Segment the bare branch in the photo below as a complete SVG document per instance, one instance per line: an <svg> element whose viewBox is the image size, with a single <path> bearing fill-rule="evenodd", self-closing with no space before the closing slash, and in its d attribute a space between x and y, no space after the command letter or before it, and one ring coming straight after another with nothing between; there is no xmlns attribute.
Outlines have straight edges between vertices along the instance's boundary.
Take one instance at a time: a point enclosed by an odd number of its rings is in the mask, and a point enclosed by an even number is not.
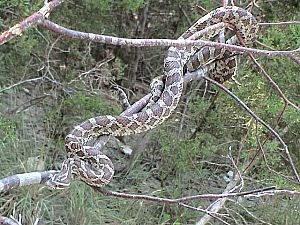
<svg viewBox="0 0 300 225"><path fill-rule="evenodd" d="M283 92L279 87L273 80L270 76L265 70L251 54L248 54L251 59L259 69L272 85L274 88L279 94L283 100L285 104L290 105L294 108L299 112L300 112L300 108L295 104L293 103L288 99L287 98Z"/></svg>
<svg viewBox="0 0 300 225"><path fill-rule="evenodd" d="M291 60L300 65L300 58L298 57L292 56L294 55L290 55L287 57L291 58ZM264 47L270 50L275 50L275 49L263 43L256 40L256 43L263 46Z"/></svg>
<svg viewBox="0 0 300 225"><path fill-rule="evenodd" d="M256 220L257 220L263 224L271 225L273 225L261 219L256 216L251 212L244 206L237 201L231 200L233 199L227 199L232 202L233 202L233 203L238 205L240 207L252 217Z"/></svg>
<svg viewBox="0 0 300 225"><path fill-rule="evenodd" d="M258 23L259 26L275 26L290 25L300 25L300 21L286 21L288 22L284 22L270 23Z"/></svg>
<svg viewBox="0 0 300 225"><path fill-rule="evenodd" d="M242 52L246 52L263 55L289 55L293 54L300 53L300 47L294 50L286 51L274 51L262 50L245 47L217 42L206 41L200 40L183 40L161 39L138 39L120 38L111 36L101 35L90 33L86 33L73 30L65 28L59 25L48 20L45 20L40 24L44 27L54 32L69 38L84 40L89 40L95 42L107 44L122 46L175 46L179 47L186 46L207 46L219 48L225 48L234 51Z"/></svg>
<svg viewBox="0 0 300 225"><path fill-rule="evenodd" d="M2 45L7 42L13 38L17 36L21 36L24 31L32 26L36 25L37 24L42 20L46 18L53 9L58 6L64 1L62 0L54 0L46 4L45 2L45 4L39 11L33 14L22 21L21 23L17 24L1 34L0 35L0 45Z"/></svg>
<svg viewBox="0 0 300 225"><path fill-rule="evenodd" d="M299 63L299 58L292 56L300 52L300 48L288 51L266 50L262 50L216 42L198 40L194 40L210 29L214 29L220 27L224 27L228 24L220 23L207 28L198 33L189 40L155 39L134 39L122 38L81 32L68 29L45 19L53 9L63 2L63 0L53 0L42 7L39 11L28 17L20 23L14 26L0 35L0 46L15 37L21 35L27 29L34 25L39 24L45 28L64 36L82 40L88 40L105 44L124 46L193 46L198 45L203 46L209 46L219 48L225 48L234 51L243 52L247 52L263 74L266 76L285 103L284 110L288 104L300 112L300 108L286 98L286 97L279 87L259 64L250 53L265 55L285 55L294 59L295 62ZM300 192L287 190L275 190L274 187L242 192L237 191L243 183L243 177L231 156L229 157L237 172L234 178L227 186L222 194L208 194L189 196L176 199L163 198L146 195L140 195L121 193L99 188L91 187L97 192L110 196L131 199L137 199L160 203L178 204L180 206L207 214L196 224L204 224L212 217L220 222L224 224L230 224L220 218L225 215L217 213L224 205L228 198L234 198L240 196L254 197L269 196L284 194L291 195L300 195ZM212 83L222 89L242 106L254 119L265 127L280 143L283 147L298 183L300 183L300 179L298 173L290 155L286 144L275 130L276 126L272 128L255 114L251 109L236 96L219 83L205 76L207 68L205 66L202 70L186 74L183 81L188 82L196 78L202 78ZM35 184L44 184L49 178L51 174L57 173L57 171L52 170L50 171L26 173L14 175L0 180L0 193L5 191L24 186ZM151 94L148 94L120 115L130 115L139 111L145 107L149 100ZM200 199L218 199L206 209L198 208L182 203ZM51 79L43 75L43 77L34 78L18 82L3 89L0 92L6 91L21 84L42 79ZM300 24L299 20L290 22L270 23L259 23L260 26L287 25ZM105 144L110 136L102 136L97 140L95 145L96 149L101 149ZM7 218L0 216L0 224L15 225L19 223ZM223 6L227 5L228 1L222 0ZM259 142L260 151L264 153L261 145ZM237 185L238 181L242 183L241 185ZM248 212L252 217L257 218ZM50 54L49 50L48 59ZM51 48L54 46L54 42Z"/></svg>
<svg viewBox="0 0 300 225"><path fill-rule="evenodd" d="M240 105L257 121L261 124L273 134L281 144L289 160L289 162L292 168L292 170L296 178L298 183L300 183L300 178L297 171L292 159L289 153L288 147L277 132L274 130L267 124L254 113L249 107L236 96L226 88L222 85L215 81L205 76L203 77L206 81L207 80L220 88L233 98L233 99L237 101L239 105Z"/></svg>
<svg viewBox="0 0 300 225"><path fill-rule="evenodd" d="M216 201L211 204L210 205L207 209L208 210L215 213L217 212L224 206L227 199L228 198L220 198L216 200ZM222 194L227 194L231 192L236 186L238 181L239 181L239 176L237 173L234 178L230 181L225 189ZM206 224L210 219L211 221L211 215L205 215L195 224L197 225L201 225Z"/></svg>
<svg viewBox="0 0 300 225"><path fill-rule="evenodd" d="M29 82L31 82L43 79L45 77L37 77L35 78L28 79L26 80L20 81L16 83L2 89L0 89L0 93L3 92L4 92L19 85Z"/></svg>
<svg viewBox="0 0 300 225"><path fill-rule="evenodd" d="M0 180L0 193L9 190L17 188L34 184L43 184L48 180L50 175L55 173L58 171L51 170L50 171L38 172L32 172L28 173L18 174L1 179Z"/></svg>
<svg viewBox="0 0 300 225"><path fill-rule="evenodd" d="M202 209L198 207L199 208L193 207L191 206L183 203L179 203L177 204L186 208L191 209L195 211L203 212L204 213L208 216L210 216L210 217L215 219L224 224L229 225L230 225L230 224L223 220L218 216L215 214L221 215L218 213L207 210ZM199 223L195 224L198 225L198 224Z"/></svg>
<svg viewBox="0 0 300 225"><path fill-rule="evenodd" d="M230 151L228 157L230 159L233 165L236 170L237 171L235 176L230 181L225 189L222 194L226 194L242 188L244 184L244 182L240 172L235 163L232 157ZM226 202L228 198L220 198L213 202L206 210L208 210L215 213L222 209ZM205 215L195 224L198 225L202 225L207 224L207 222L211 220L211 215ZM240 185L236 185L240 182L242 183Z"/></svg>
<svg viewBox="0 0 300 225"><path fill-rule="evenodd" d="M99 192L105 195L128 199L144 200L152 202L162 203L177 204L183 202L185 202L200 199L208 199L229 198L243 196L259 197L264 196L269 196L277 194L277 195L282 194L286 194L295 196L296 195L300 195L300 191L280 190L275 190L275 188L274 187L270 187L256 190L234 193L218 194L206 194L190 196L175 199L156 197L147 195L129 194L118 192L113 191L102 188L92 187L96 192Z"/></svg>

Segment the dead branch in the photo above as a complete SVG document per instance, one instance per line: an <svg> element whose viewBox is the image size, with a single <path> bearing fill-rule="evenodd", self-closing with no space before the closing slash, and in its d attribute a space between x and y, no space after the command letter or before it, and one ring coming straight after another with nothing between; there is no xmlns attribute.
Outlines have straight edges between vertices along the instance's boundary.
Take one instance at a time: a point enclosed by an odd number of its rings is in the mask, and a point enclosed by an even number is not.
<svg viewBox="0 0 300 225"><path fill-rule="evenodd" d="M288 99L287 98L283 92L279 87L273 80L270 76L265 70L251 54L248 54L248 55L254 63L259 69L272 85L274 89L278 92L281 97L286 105L290 105L294 108L299 112L300 112L300 108L296 105L293 103Z"/></svg>
<svg viewBox="0 0 300 225"><path fill-rule="evenodd" d="M300 58L298 57L292 56L294 55L289 55L288 57L293 61L296 63L300 65ZM275 50L275 49L263 43L256 40L256 43L270 50Z"/></svg>
<svg viewBox="0 0 300 225"><path fill-rule="evenodd" d="M89 40L95 42L106 44L121 46L140 46L138 47L147 46L174 46L178 47L187 46L207 46L219 48L225 48L234 51L243 52L247 52L262 55L291 55L295 54L300 53L300 48L292 50L286 51L272 51L256 49L234 45L217 42L198 40L184 40L162 39L134 39L113 37L113 36L100 35L92 33L86 33L73 30L65 28L55 23L48 20L44 20L41 24L43 27L63 36L75 39L85 40Z"/></svg>
<svg viewBox="0 0 300 225"><path fill-rule="evenodd" d="M206 210L208 210L215 213L219 211L225 204L228 198L219 198L210 205ZM237 173L234 178L229 182L227 186L224 190L222 194L226 194L231 192L236 186L240 179L240 177ZM204 216L196 223L196 225L200 225L205 224L210 220L211 220L211 215L208 214Z"/></svg>
<svg viewBox="0 0 300 225"><path fill-rule="evenodd" d="M4 178L0 180L0 193L3 192L13 189L20 188L18 187L26 186L34 184L43 184L49 179L50 175L55 173L58 171L51 170L50 171L38 172L32 172L28 173L18 174Z"/></svg>
<svg viewBox="0 0 300 225"><path fill-rule="evenodd" d="M156 197L148 195L129 194L118 192L113 191L102 188L91 187L97 192L99 192L105 195L110 196L118 197L128 199L143 200L153 202L163 203L176 204L183 202L185 202L200 199L210 199L229 198L242 196L247 197L252 196L250 197L279 195L300 195L300 191L280 190L281 189L276 190L274 187L270 187L256 190L242 192L238 192L222 194L206 194L190 196L175 199Z"/></svg>
<svg viewBox="0 0 300 225"><path fill-rule="evenodd" d="M270 23L258 23L259 26L279 26L294 25L300 25L300 21L286 21L288 22L284 22Z"/></svg>
<svg viewBox="0 0 300 225"><path fill-rule="evenodd" d="M63 1L64 0L54 0L48 3L46 2L42 8L37 12L28 17L21 22L12 27L8 30L0 34L0 45L1 45L9 41L13 38L19 36L21 36L25 30L39 23L43 20L49 16L49 15L53 10L55 8L60 5Z"/></svg>
<svg viewBox="0 0 300 225"><path fill-rule="evenodd" d="M186 204L184 203L178 203L178 205L192 210L200 212L205 213L205 216L209 216L210 218L211 220L211 218L215 219L220 222L227 225L231 225L219 217L224 216L219 213L208 210L200 209L202 208L198 207L197 208ZM198 223L195 224L198 225Z"/></svg>

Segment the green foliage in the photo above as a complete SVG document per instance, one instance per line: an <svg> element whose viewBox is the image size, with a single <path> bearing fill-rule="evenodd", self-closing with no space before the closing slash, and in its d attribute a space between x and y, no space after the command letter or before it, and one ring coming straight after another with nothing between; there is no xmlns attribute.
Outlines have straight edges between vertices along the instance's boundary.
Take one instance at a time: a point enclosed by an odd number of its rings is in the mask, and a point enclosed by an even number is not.
<svg viewBox="0 0 300 225"><path fill-rule="evenodd" d="M289 17L290 21L297 20L297 16L299 15L299 10L300 6L298 0L287 0L283 1L276 1L270 5L268 1L262 1L260 7L266 12L265 17L266 21L285 21Z"/></svg>
<svg viewBox="0 0 300 225"><path fill-rule="evenodd" d="M15 162L18 157L13 154L10 154L15 151L16 151L16 147L18 146L18 142L19 140L16 134L17 126L16 122L14 120L5 118L3 115L0 115L0 146L1 164L2 166L0 172L1 176L2 176L13 173L10 170L16 167Z"/></svg>
<svg viewBox="0 0 300 225"><path fill-rule="evenodd" d="M1 149L5 149L6 148L6 144L16 140L16 133L15 135L16 129L16 124L14 120L8 119L4 117L0 116L0 127L1 145L2 145Z"/></svg>
<svg viewBox="0 0 300 225"><path fill-rule="evenodd" d="M285 49L288 45L290 49L294 49L297 48L300 44L299 36L300 34L300 30L299 25L289 25L291 26L280 28L275 26L269 28L266 35L261 36L261 38L265 44L266 44L275 48L279 50L281 49Z"/></svg>
<svg viewBox="0 0 300 225"><path fill-rule="evenodd" d="M87 8L91 10L91 9L95 9L95 8L102 11L103 12L110 10L112 7L112 1L108 0L89 0L85 1L86 4L85 5Z"/></svg>
<svg viewBox="0 0 300 225"><path fill-rule="evenodd" d="M110 114L113 115L117 115L121 112L120 107L111 104L105 101L101 98L98 96L88 96L86 93L82 92L78 92L73 96L69 98L63 100L62 105L64 107L69 111L69 113L73 114L78 117L81 117L83 120L95 116L95 114L104 115Z"/></svg>
<svg viewBox="0 0 300 225"><path fill-rule="evenodd" d="M142 6L143 8L144 2L144 0L122 0L120 1L119 2L120 6L125 9L129 9L134 11L140 9Z"/></svg>
<svg viewBox="0 0 300 225"><path fill-rule="evenodd" d="M219 163L223 161L217 155L227 156L230 147L235 158L238 149L241 149L238 165L242 165L253 157L258 147L258 140L262 141L266 130L263 126L259 125L227 95L221 94L214 103L204 102L200 100L193 100L189 106L189 113L186 117L190 119L186 127L182 133L187 134L195 127L200 127L194 139L178 138L178 128L171 132L170 127L179 127L168 122L159 128L154 139L159 141L159 151L163 160L160 169L160 177L166 184L175 178L183 182L182 177L187 176L208 178L213 168L206 167L203 160ZM239 75L238 79L242 87L231 84L232 91L244 101L256 114L270 125L274 123L284 106L283 101L262 75L243 63L239 69ZM249 176L265 181L264 185L297 190L296 186L292 184L284 177L271 172L270 168L283 174L291 174L290 169L282 158L282 147L276 138L272 138L263 147L268 166L264 163L263 159L259 157L255 160L253 169L249 172ZM296 104L300 105L299 97L300 79L298 75L298 65L284 57L274 57L267 61L262 57L261 63L266 70L289 99ZM289 148L295 163L299 166L299 135L299 112L288 106L276 130L283 137ZM263 42L277 49L287 49L288 45L292 49L299 47L299 26L292 26L288 29L271 28L265 36L261 37ZM264 218L268 222L283 221L288 217L279 216L274 219ZM173 190L173 196L177 197L181 186L177 185ZM295 215L296 210L285 211L290 216ZM162 215L165 220L170 219L170 214L166 213ZM288 224L298 220L291 219ZM246 137L245 144L240 142ZM269 215L268 209L263 211ZM211 103L216 106L211 107ZM264 206L270 204L266 202ZM260 214L261 218L265 216ZM228 161L223 158L224 162ZM253 208L255 212L257 208Z"/></svg>
<svg viewBox="0 0 300 225"><path fill-rule="evenodd" d="M134 11L139 9L143 6L144 2L144 0L122 0L115 2L114 2L110 0L87 0L85 5L91 10L96 8L104 12L112 9L113 8L123 9L128 10L132 10Z"/></svg>
<svg viewBox="0 0 300 225"><path fill-rule="evenodd" d="M300 77L298 76L299 66L291 60L288 60L284 57L274 57L272 61L264 62L263 65L285 94L287 98L297 105L300 105L299 97L300 93ZM276 27L268 29L268 34L262 37L263 42L277 49L287 49L287 45L291 49L297 48L300 44L299 40L300 32L300 27L295 25L283 28L278 28ZM285 112L282 120L280 124L284 129L290 131L283 136L286 142L289 143L290 151L295 154L296 163L300 166L299 143L295 140L299 139L300 133L299 129L298 129L300 121L299 113L290 106L289 106ZM265 98L264 103L261 107L264 111L264 115L267 115L268 117L275 118L283 107L282 101L278 100L278 94L273 90L269 88L268 93ZM280 101L280 103L276 102Z"/></svg>
<svg viewBox="0 0 300 225"><path fill-rule="evenodd" d="M19 22L20 20L26 16L32 15L31 14L31 13L37 10L41 7L41 3L44 1L39 1L19 0L1 0L0 3L0 10L1 8L0 15L0 21L4 18L3 22L6 23L6 19L11 19L15 22ZM8 12L15 12L12 14L8 14Z"/></svg>
<svg viewBox="0 0 300 225"><path fill-rule="evenodd" d="M51 133L55 136L64 137L68 131L73 127L74 127L74 123L80 123L89 118L94 117L98 115L116 115L120 114L121 110L118 104L114 105L109 103L98 96L91 96L83 92L78 92L71 97L61 99L52 109L47 112L47 122L51 128Z"/></svg>

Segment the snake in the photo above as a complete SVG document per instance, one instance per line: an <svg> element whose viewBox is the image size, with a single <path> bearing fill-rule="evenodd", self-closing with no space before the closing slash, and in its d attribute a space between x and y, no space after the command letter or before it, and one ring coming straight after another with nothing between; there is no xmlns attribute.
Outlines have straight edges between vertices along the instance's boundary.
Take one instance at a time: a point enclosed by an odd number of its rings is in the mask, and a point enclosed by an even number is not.
<svg viewBox="0 0 300 225"><path fill-rule="evenodd" d="M57 173L51 176L47 183L48 186L57 189L63 189L70 185L72 174L76 175L78 179L93 187L101 187L108 184L114 175L114 169L112 161L104 154L93 147L87 145L89 141L102 135L121 136L136 134L144 132L154 128L165 121L174 111L178 105L183 91L183 77L185 70L186 64L193 63L192 57L198 51L197 59L200 66L207 64L212 60L224 58L226 50L209 47L175 47L173 46L168 48L164 62L163 89L159 97L148 107L138 112L128 116L101 115L89 119L76 126L65 138L65 147L68 157L63 163L61 170ZM241 8L233 6L228 6L215 9L197 21L177 39L189 39L196 33L212 25L222 22L227 23L232 25L238 33L239 39L243 40L243 44L251 44L257 37L258 26L255 17L247 11ZM210 40L219 34L220 30L214 29L200 37L204 40ZM221 69L230 70L230 64L226 63Z"/></svg>

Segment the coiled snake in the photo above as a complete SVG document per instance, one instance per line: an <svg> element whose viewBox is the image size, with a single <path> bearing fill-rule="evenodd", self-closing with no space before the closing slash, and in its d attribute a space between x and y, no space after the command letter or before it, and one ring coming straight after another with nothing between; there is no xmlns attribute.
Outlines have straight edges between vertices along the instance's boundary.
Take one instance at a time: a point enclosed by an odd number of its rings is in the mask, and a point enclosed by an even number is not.
<svg viewBox="0 0 300 225"><path fill-rule="evenodd" d="M72 172L77 175L79 179L92 186L97 187L102 186L109 183L114 173L113 165L110 159L105 155L92 147L86 146L86 144L91 138L105 135L122 136L141 133L153 128L165 121L172 113L177 106L181 96L183 87L183 80L184 66L188 63L193 64L193 60L189 62L190 58L198 51L197 57L199 66L205 65L212 60L222 58L226 51L221 49L216 49L209 47L180 47L169 47L164 64L164 88L158 100L140 112L127 116L115 116L107 115L90 118L74 128L67 136L65 140L65 147L68 154L68 159L64 161L61 171L50 178L47 184L53 188L65 188L70 184ZM249 12L237 7L227 7L225 8L219 8L201 18L184 33L179 39L187 39L197 32L214 24L222 22L231 24L239 34L239 38L243 40L244 44L251 44L256 37L257 33L257 23L255 19ZM200 38L209 40L218 34L220 30L214 29ZM223 68L225 72L231 69L230 64L226 64Z"/></svg>

